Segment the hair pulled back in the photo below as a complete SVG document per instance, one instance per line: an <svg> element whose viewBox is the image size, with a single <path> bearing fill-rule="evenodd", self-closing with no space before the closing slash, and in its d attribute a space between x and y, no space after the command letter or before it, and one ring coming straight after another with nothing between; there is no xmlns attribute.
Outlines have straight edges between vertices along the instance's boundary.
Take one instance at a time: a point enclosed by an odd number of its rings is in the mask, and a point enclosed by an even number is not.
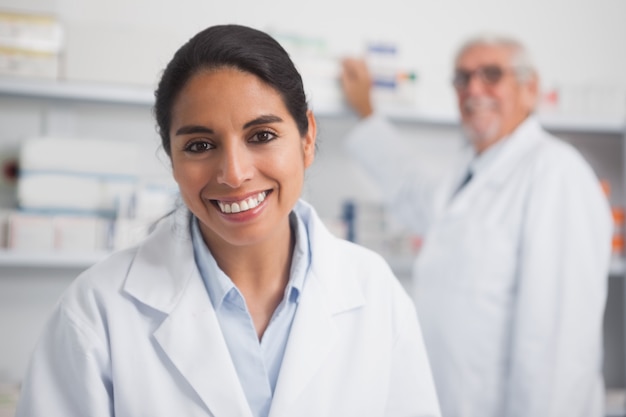
<svg viewBox="0 0 626 417"><path fill-rule="evenodd" d="M308 129L307 111L308 107L301 77L285 49L273 38L264 32L249 27L231 24L212 26L195 35L177 51L164 70L161 79L155 92L155 99L154 113L163 147L167 154L171 155L170 133L172 110L178 95L192 76L203 70L226 68L235 68L255 75L279 92L287 109L295 121L301 135L304 136Z"/></svg>

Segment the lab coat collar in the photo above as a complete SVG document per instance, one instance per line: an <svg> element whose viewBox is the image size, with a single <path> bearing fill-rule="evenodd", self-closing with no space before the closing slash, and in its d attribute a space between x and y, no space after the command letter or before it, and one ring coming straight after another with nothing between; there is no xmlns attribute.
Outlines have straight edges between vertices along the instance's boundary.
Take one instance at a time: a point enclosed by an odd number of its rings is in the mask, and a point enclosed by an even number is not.
<svg viewBox="0 0 626 417"><path fill-rule="evenodd" d="M541 140L546 135L535 116L531 115L519 125L515 131L507 137L500 140L481 155L477 156L471 148L463 155L465 162L461 164L462 168L452 175L452 181L449 180L448 185L437 198L436 203L441 210L441 215L454 215L465 212L467 205L471 203L471 197L476 191L487 187L496 190L506 183L510 174L515 170L518 165ZM456 196L454 195L461 179L471 168L472 172L472 180ZM451 199L450 204L445 203Z"/></svg>
<svg viewBox="0 0 626 417"><path fill-rule="evenodd" d="M511 135L503 139L502 142L497 144L498 148L494 149L497 153L493 158L483 165L479 165L479 171L475 173L477 178L482 177L487 183L495 186L499 186L507 182L508 174L516 168L519 162L523 160L531 149L533 149L545 134L537 119L534 115L530 115L526 120L521 123Z"/></svg>
<svg viewBox="0 0 626 417"><path fill-rule="evenodd" d="M153 232L139 247L133 263L130 268L123 289L139 301L163 313L170 314L180 303L180 299L190 280L198 274L194 261L192 242L189 227L191 219L190 214L185 210L179 209L166 218L161 220Z"/></svg>
<svg viewBox="0 0 626 417"><path fill-rule="evenodd" d="M195 390L212 413L217 416L252 416L208 295L194 261L187 210L178 210L170 219L164 220L139 248L124 285L124 291L142 303L164 314L163 323L153 332L156 340L167 356ZM281 368L270 413L271 417L286 416L307 384L323 364L338 337L338 329L333 319L336 314L364 305L364 298L355 274L350 272L350 263L340 259L339 243L324 226L311 206L301 200L294 208L307 226L311 248L311 267L303 289Z"/></svg>
<svg viewBox="0 0 626 417"><path fill-rule="evenodd" d="M319 282L320 290L324 291L324 302L328 307L330 314L336 314L360 306L364 304L364 298L356 276L350 272L352 265L344 259L338 257L344 252L338 248L338 240L324 225L311 205L300 199L295 208L308 230L311 258L311 268L309 273Z"/></svg>
<svg viewBox="0 0 626 417"><path fill-rule="evenodd" d="M179 209L168 218L161 221L155 230L139 248L125 283L125 291L143 303L168 315L179 303L179 299L191 279L199 278L199 274L194 259L190 228L190 215L186 209ZM309 272L318 278L326 293L325 302L333 314L361 305L364 300L355 277L349 274L349 267L342 271L341 267L344 263L338 256L336 248L336 239L324 225L311 205L300 199L294 208L308 229L311 255L311 268Z"/></svg>
<svg viewBox="0 0 626 417"><path fill-rule="evenodd" d="M189 228L189 216L186 210L180 210L161 223L153 233L139 248L124 285L124 291L149 307L164 313L163 320L153 333L157 343L168 358L192 387L214 416L253 417L239 381L214 310L195 263Z"/></svg>
<svg viewBox="0 0 626 417"><path fill-rule="evenodd" d="M333 318L336 314L363 306L365 298L359 286L356 275L350 272L351 263L339 258L341 253L345 253L338 248L337 239L325 228L313 209L307 203L300 201L295 208L308 228L311 250L311 269L306 280L289 338L269 416L273 417L294 415L291 409L308 383L323 365L327 355L331 352L340 334Z"/></svg>

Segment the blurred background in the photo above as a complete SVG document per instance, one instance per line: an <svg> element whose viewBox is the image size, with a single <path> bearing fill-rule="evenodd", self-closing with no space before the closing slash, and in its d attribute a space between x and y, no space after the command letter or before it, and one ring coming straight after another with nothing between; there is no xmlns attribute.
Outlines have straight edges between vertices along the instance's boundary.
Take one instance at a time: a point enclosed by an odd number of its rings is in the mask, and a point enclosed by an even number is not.
<svg viewBox="0 0 626 417"><path fill-rule="evenodd" d="M614 256L605 321L605 380L608 388L607 415L625 416L624 271L623 262L626 114L626 0L536 0L514 1L481 0L405 1L269 0L265 2L192 0L0 0L0 295L0 417L10 416L29 355L46 317L62 291L76 275L111 251L131 245L146 234L150 224L174 205L177 189L170 176L168 159L160 149L152 113L153 90L163 68L177 48L198 31L213 24L240 23L272 33L290 53L303 76L310 103L317 116L319 130L317 159L308 173L303 197L312 203L334 233L380 251L408 288L411 260L419 249L420 236L406 235L383 210L378 191L343 151L342 140L356 119L343 102L338 80L340 58L349 55L366 57L378 82L375 92L375 106L411 137L418 152L429 153L433 171L446 169L451 151L461 144L455 100L450 82L454 53L465 37L483 32L499 32L517 37L529 48L541 76L542 90L538 116L546 128L580 149L596 171L613 208L615 223Z"/></svg>

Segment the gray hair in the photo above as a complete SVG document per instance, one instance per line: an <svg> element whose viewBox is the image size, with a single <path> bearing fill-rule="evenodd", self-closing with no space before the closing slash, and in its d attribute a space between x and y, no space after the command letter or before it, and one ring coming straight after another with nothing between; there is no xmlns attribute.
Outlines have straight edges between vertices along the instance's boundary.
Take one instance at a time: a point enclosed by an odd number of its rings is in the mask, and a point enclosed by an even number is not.
<svg viewBox="0 0 626 417"><path fill-rule="evenodd" d="M470 38L463 43L456 53L454 62L458 62L460 58L465 52L473 47L480 46L484 46L503 47L511 50L512 56L510 64L515 70L517 80L521 83L525 83L531 80L536 74L536 68L528 50L521 42L516 39L504 35L494 34L481 34Z"/></svg>

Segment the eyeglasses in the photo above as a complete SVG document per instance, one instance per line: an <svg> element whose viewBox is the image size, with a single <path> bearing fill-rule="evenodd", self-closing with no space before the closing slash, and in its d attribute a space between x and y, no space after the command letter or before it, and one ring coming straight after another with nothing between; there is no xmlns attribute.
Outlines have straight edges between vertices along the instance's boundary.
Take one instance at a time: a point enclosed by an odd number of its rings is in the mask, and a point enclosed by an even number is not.
<svg viewBox="0 0 626 417"><path fill-rule="evenodd" d="M489 86L494 86L500 82L506 72L515 72L519 69L509 68L505 68L495 65L485 65L471 71L459 69L456 70L453 78L452 83L457 89L466 89L470 83L473 76L476 74L483 83Z"/></svg>

